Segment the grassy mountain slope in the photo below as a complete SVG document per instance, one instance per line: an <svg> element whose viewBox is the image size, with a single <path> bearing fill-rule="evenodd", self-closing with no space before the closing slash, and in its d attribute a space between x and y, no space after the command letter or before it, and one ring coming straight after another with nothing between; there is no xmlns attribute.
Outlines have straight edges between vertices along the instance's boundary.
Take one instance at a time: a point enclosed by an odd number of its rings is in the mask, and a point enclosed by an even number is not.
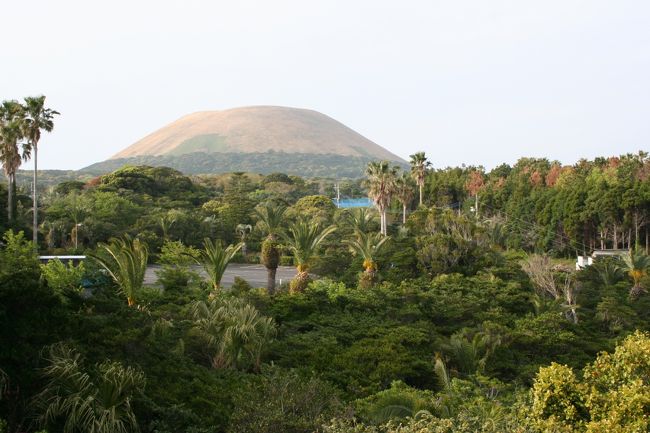
<svg viewBox="0 0 650 433"><path fill-rule="evenodd" d="M337 155L357 157L369 159L382 159L403 162L400 158L339 122L316 111L296 108L267 106L253 106L220 111L197 112L183 117L150 134L112 157L114 159L147 156L173 155L177 156L198 152L209 153L252 153L283 152L287 154Z"/></svg>

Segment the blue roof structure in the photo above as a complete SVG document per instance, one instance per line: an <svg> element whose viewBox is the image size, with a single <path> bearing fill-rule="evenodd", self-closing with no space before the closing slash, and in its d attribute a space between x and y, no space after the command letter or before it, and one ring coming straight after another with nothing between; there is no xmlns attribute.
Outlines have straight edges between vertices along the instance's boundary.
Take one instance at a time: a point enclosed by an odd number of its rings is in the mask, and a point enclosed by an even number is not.
<svg viewBox="0 0 650 433"><path fill-rule="evenodd" d="M335 198L333 201L335 205L340 208L354 208L373 207L373 202L368 198L356 198L354 199L349 198L345 199L340 199L337 204L337 200Z"/></svg>

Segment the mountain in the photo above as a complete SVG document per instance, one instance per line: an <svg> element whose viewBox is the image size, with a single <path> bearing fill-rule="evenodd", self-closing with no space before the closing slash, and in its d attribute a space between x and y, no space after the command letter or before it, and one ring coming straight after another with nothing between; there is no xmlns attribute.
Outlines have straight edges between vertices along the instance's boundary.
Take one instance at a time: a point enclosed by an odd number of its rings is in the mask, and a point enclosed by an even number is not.
<svg viewBox="0 0 650 433"><path fill-rule="evenodd" d="M262 173L283 172L305 176L344 177L359 177L370 160L388 160L403 166L407 164L402 159L334 119L313 110L272 106L252 106L219 111L198 112L183 117L150 134L103 162L87 167L86 171L109 171L128 164L166 165L180 170L187 174L216 173L236 171L253 171Z"/></svg>

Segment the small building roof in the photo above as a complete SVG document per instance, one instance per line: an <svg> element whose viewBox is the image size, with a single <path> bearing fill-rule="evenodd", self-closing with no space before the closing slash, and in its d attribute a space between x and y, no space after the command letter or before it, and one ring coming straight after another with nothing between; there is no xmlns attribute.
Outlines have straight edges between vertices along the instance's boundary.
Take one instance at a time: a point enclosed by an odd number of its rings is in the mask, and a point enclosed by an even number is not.
<svg viewBox="0 0 650 433"><path fill-rule="evenodd" d="M604 250L595 250L593 251L591 256L595 258L595 257L610 256L621 256L627 254L629 251L626 249L606 249Z"/></svg>

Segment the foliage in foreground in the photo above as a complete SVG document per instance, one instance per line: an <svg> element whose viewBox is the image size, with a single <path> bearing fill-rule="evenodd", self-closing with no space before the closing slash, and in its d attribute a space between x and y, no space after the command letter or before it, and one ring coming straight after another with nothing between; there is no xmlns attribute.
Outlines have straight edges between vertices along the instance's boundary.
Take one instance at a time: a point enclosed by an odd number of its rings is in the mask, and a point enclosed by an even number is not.
<svg viewBox="0 0 650 433"><path fill-rule="evenodd" d="M143 373L131 367L125 367L118 362L103 362L90 371L86 369L79 353L63 345L55 345L50 348L47 358L48 364L44 371L47 382L43 391L36 396L36 406L41 409L40 424L44 426L61 425L64 433L84 432L91 433L126 433L138 430L138 424L132 406L133 398L144 391L145 379Z"/></svg>
<svg viewBox="0 0 650 433"><path fill-rule="evenodd" d="M92 260L84 263L82 297L78 291L79 269L54 263L41 269L32 246L21 234L8 234L0 254L0 366L4 372L0 410L10 432L34 431L27 422L40 412L27 404L49 383L41 374L51 361L34 355L63 340L86 358L82 368L94 385L102 383L98 366L110 361L142 372L147 378L146 390L134 393L131 408L142 433L257 431L279 429L309 433L325 428L346 431L441 431L458 432L647 430L638 414L648 414L646 382L634 379L645 352L634 351L645 344L641 338L626 349L630 355L617 357L614 347L637 329L648 332L650 305L648 270L643 248L648 226L648 156L638 155L560 167L541 160L523 160L512 167L499 167L485 175L479 167L424 171L423 205L400 224L402 212L395 200L386 206L389 241L372 250L382 237L373 237L356 256L342 240L379 230L374 212L344 211L333 206L331 182L277 174L266 176L240 173L191 179L169 168L129 167L86 183L72 182L42 196L46 221L42 229L48 250L90 248L113 237L131 234L150 247L150 261L162 264L162 286L136 289L138 308L130 308ZM311 272L322 277L289 294L283 285L272 293L239 280L231 289L211 294L190 268L205 237L227 245L236 243L238 226L259 228L247 234L248 255L234 255L233 260L264 263L271 270L280 263L290 264L302 253L288 249L275 223L252 212L268 206L276 207L280 228L289 228L307 214L315 227L338 226L304 259ZM557 258L595 247L627 247L637 246L633 263L609 258L577 273ZM17 222L27 227L29 197L18 190ZM61 431L66 415L47 423L51 433ZM366 267L375 273L372 279L356 279L367 258ZM602 363L601 351L611 351L610 360ZM273 231L276 239L269 243L263 238ZM360 195L359 181L348 183Z"/></svg>
<svg viewBox="0 0 650 433"><path fill-rule="evenodd" d="M532 415L536 426L545 431L557 430L594 433L599 432L625 432L636 433L647 432L650 427L650 420L647 415L650 410L650 334L637 332L623 340L613 353L601 353L595 361L584 368L581 377L577 377L573 370L566 366L553 363L549 366L540 369L532 389L533 400Z"/></svg>

